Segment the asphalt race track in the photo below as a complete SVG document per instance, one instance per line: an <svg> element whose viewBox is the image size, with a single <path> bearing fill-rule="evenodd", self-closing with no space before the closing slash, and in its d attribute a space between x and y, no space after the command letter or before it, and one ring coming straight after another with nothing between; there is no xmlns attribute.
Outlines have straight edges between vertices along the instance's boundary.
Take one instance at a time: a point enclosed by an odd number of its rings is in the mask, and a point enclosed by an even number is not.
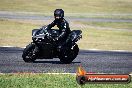
<svg viewBox="0 0 132 88"><path fill-rule="evenodd" d="M21 56L22 54L23 48L15 47L0 47L0 72L3 73L9 73L26 72L44 73L51 72L62 72L75 73L77 69L80 65L82 65L84 69L88 72L94 72L99 73L97 72L104 73L131 73L132 71L132 52L126 52L102 51L96 51L84 50L80 50L79 54L75 60L70 64L64 64L60 63L58 58L52 59L39 59L35 61L37 62L31 63L25 63L22 58Z"/></svg>

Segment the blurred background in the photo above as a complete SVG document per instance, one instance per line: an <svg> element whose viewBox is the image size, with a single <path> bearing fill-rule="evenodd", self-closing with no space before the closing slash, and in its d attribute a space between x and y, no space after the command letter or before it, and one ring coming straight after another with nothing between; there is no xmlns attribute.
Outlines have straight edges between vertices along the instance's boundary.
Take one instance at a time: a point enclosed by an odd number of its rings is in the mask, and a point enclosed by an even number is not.
<svg viewBox="0 0 132 88"><path fill-rule="evenodd" d="M29 43L31 42L31 33L32 29L36 29L39 28L44 25L48 25L50 23L54 20L53 13L55 9L60 8L64 10L65 12L65 19L69 22L71 30L79 29L82 30L83 34L82 39L78 42L80 49L87 49L85 50L91 49L112 50L125 50L132 51L132 4L132 0L0 0L0 46L7 46L24 47Z"/></svg>

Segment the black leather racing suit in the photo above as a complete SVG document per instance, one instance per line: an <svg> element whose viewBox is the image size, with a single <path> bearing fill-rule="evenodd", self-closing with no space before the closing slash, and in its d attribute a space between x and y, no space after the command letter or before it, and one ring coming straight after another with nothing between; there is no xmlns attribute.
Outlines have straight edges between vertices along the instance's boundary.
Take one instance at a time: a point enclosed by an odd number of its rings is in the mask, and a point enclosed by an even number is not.
<svg viewBox="0 0 132 88"><path fill-rule="evenodd" d="M59 20L55 20L50 24L48 26L49 30L50 29L56 25L57 25L57 26L59 29L59 33L60 33L58 37L57 37L59 41L64 41L68 35L69 35L71 31L69 25L69 23L63 18Z"/></svg>

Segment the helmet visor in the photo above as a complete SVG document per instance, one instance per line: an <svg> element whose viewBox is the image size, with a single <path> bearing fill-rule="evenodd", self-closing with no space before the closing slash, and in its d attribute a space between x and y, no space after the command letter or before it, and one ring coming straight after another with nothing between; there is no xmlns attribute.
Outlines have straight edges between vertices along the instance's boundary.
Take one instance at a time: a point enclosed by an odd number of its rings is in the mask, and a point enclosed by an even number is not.
<svg viewBox="0 0 132 88"><path fill-rule="evenodd" d="M61 14L56 14L53 16L57 17L61 17Z"/></svg>

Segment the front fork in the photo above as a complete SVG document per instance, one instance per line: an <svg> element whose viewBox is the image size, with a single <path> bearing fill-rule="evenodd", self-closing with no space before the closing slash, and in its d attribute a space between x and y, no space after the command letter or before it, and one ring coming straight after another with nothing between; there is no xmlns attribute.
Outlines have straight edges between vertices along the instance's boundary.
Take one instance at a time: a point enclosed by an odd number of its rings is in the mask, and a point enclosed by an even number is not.
<svg viewBox="0 0 132 88"><path fill-rule="evenodd" d="M30 43L33 44L35 47L33 51L33 57L39 56L38 55L39 49L37 45L33 42Z"/></svg>

